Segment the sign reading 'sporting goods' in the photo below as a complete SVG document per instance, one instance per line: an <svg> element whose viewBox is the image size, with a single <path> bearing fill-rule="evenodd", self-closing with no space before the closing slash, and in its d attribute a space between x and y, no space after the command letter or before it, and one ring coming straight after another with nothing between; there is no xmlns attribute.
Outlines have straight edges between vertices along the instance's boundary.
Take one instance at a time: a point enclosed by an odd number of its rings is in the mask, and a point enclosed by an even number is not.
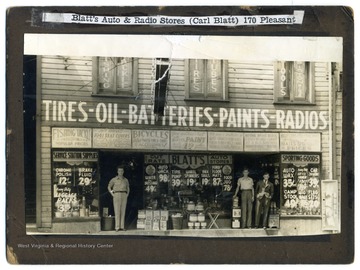
<svg viewBox="0 0 360 270"><path fill-rule="evenodd" d="M92 129L88 128L53 128L52 131L52 147L55 148L59 147L60 148L91 148L92 146Z"/></svg>
<svg viewBox="0 0 360 270"><path fill-rule="evenodd" d="M111 129L93 129L93 147L96 148L101 148L122 149L127 149L131 148L131 130Z"/></svg>
<svg viewBox="0 0 360 270"><path fill-rule="evenodd" d="M320 152L321 150L321 134L319 133L295 133L297 134L289 133L280 133L280 151L289 152Z"/></svg>
<svg viewBox="0 0 360 270"><path fill-rule="evenodd" d="M279 150L279 134L277 133L245 133L244 136L244 149L245 151L254 152L278 152Z"/></svg>

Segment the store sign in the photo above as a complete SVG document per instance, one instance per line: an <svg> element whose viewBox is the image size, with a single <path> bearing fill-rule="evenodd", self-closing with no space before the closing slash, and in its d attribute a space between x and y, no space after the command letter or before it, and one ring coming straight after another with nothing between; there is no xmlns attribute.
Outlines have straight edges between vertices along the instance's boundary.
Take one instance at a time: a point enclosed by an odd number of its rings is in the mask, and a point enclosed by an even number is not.
<svg viewBox="0 0 360 270"><path fill-rule="evenodd" d="M193 131L171 131L171 150L207 150L207 132Z"/></svg>
<svg viewBox="0 0 360 270"><path fill-rule="evenodd" d="M90 121L110 125L117 125L121 124L155 126L192 127L207 128L211 127L235 129L245 129L249 128L263 130L269 129L290 130L325 130L328 126L328 111L302 110L273 110L253 108L248 109L242 108L236 108L192 106L167 106L161 121L157 121L151 105L128 104L125 108L123 104L101 102L97 103L89 103L82 101L66 101L44 100L42 101L43 121L48 122L72 123L85 124Z"/></svg>
<svg viewBox="0 0 360 270"><path fill-rule="evenodd" d="M53 161L71 161L78 160L82 162L83 161L97 161L98 159L98 152L78 151L53 151L52 158L53 156Z"/></svg>
<svg viewBox="0 0 360 270"><path fill-rule="evenodd" d="M93 129L93 147L96 148L101 148L122 149L131 149L131 130L121 129Z"/></svg>
<svg viewBox="0 0 360 270"><path fill-rule="evenodd" d="M55 148L91 148L92 146L92 129L88 128L52 128L52 147Z"/></svg>
<svg viewBox="0 0 360 270"><path fill-rule="evenodd" d="M279 152L279 134L277 133L245 133L244 136L244 150L250 152Z"/></svg>
<svg viewBox="0 0 360 270"><path fill-rule="evenodd" d="M208 132L208 150L215 151L233 151L242 152L243 150L243 133L231 132Z"/></svg>
<svg viewBox="0 0 360 270"><path fill-rule="evenodd" d="M98 217L99 213L98 194L98 153L89 151L53 151L52 158L52 173L53 195L54 218L67 218L90 217L88 216Z"/></svg>
<svg viewBox="0 0 360 270"><path fill-rule="evenodd" d="M284 164L281 169L282 187L282 204L281 211L282 215L291 216L320 216L321 209L320 196L320 166L317 164Z"/></svg>
<svg viewBox="0 0 360 270"><path fill-rule="evenodd" d="M316 155L296 154L283 154L285 155L281 155L281 162L284 163L288 163L305 164L310 163L315 164L319 164L320 162L320 155Z"/></svg>
<svg viewBox="0 0 360 270"><path fill-rule="evenodd" d="M280 151L287 152L320 152L321 150L321 134L319 133L280 133Z"/></svg>
<svg viewBox="0 0 360 270"><path fill-rule="evenodd" d="M170 146L170 131L166 130L132 130L132 148L135 149L140 149L161 150L168 150Z"/></svg>

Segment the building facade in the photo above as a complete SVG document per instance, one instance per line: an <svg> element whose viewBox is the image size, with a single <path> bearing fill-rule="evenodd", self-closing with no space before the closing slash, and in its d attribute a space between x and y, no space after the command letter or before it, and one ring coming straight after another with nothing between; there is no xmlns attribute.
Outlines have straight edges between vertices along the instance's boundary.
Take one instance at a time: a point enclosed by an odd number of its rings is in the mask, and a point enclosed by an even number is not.
<svg viewBox="0 0 360 270"><path fill-rule="evenodd" d="M234 230L233 195L244 167L248 168L256 186L265 171L270 173L270 181L275 185L269 214L280 217L278 221L271 221L278 235L322 234L339 232L342 122L341 63L308 61L245 61L226 59L161 58L43 55L37 57L37 199L36 226L38 231L53 233L97 233L104 230L104 218L113 215L112 202L107 190L108 181L116 175L116 165L125 165L125 175L131 183L127 206L126 227L135 231L145 229L138 225L139 211L147 210L188 211L192 203L204 206L204 211L220 211L215 224L220 229ZM212 221L211 217L205 216L206 229ZM190 229L185 221L181 229ZM162 230L171 230L172 226L168 224Z"/></svg>

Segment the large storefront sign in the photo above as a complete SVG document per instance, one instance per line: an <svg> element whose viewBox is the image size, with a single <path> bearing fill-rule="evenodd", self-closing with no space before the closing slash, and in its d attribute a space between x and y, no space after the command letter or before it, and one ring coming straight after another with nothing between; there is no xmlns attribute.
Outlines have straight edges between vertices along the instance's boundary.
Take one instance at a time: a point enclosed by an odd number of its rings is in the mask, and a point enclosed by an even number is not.
<svg viewBox="0 0 360 270"><path fill-rule="evenodd" d="M286 130L325 130L328 126L328 115L327 111L304 110L275 110L252 108L254 109L236 108L189 106L167 106L162 118L159 122L153 112L153 107L149 105L128 104L125 108L116 103L89 103L82 101L64 101L42 100L44 115L43 122L70 122L86 123L92 121L109 125L127 124L130 125L157 125L179 127L194 127L207 128L211 127L224 128L250 128L264 130L271 128Z"/></svg>

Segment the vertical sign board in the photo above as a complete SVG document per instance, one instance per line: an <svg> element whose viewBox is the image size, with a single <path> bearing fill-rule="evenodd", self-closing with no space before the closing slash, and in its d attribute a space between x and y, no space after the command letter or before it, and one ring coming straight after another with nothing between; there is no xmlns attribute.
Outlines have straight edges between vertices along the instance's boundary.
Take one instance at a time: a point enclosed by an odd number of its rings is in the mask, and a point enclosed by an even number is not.
<svg viewBox="0 0 360 270"><path fill-rule="evenodd" d="M322 203L322 230L340 231L339 212L339 201L338 180L322 180L321 183L322 189L321 193Z"/></svg>
<svg viewBox="0 0 360 270"><path fill-rule="evenodd" d="M231 155L209 155L209 162L212 180L212 185L216 187L217 186L221 186L223 187L223 191L228 192L232 191L233 177L233 168L232 164L233 164Z"/></svg>
<svg viewBox="0 0 360 270"><path fill-rule="evenodd" d="M281 214L288 216L320 216L321 212L320 203L320 155L314 154L283 154L281 157L281 163L280 172L282 188L281 209Z"/></svg>
<svg viewBox="0 0 360 270"><path fill-rule="evenodd" d="M54 150L52 154L53 174L53 192L54 214L56 218L69 218L91 216L98 216L99 206L98 195L98 153L93 151L68 151Z"/></svg>

